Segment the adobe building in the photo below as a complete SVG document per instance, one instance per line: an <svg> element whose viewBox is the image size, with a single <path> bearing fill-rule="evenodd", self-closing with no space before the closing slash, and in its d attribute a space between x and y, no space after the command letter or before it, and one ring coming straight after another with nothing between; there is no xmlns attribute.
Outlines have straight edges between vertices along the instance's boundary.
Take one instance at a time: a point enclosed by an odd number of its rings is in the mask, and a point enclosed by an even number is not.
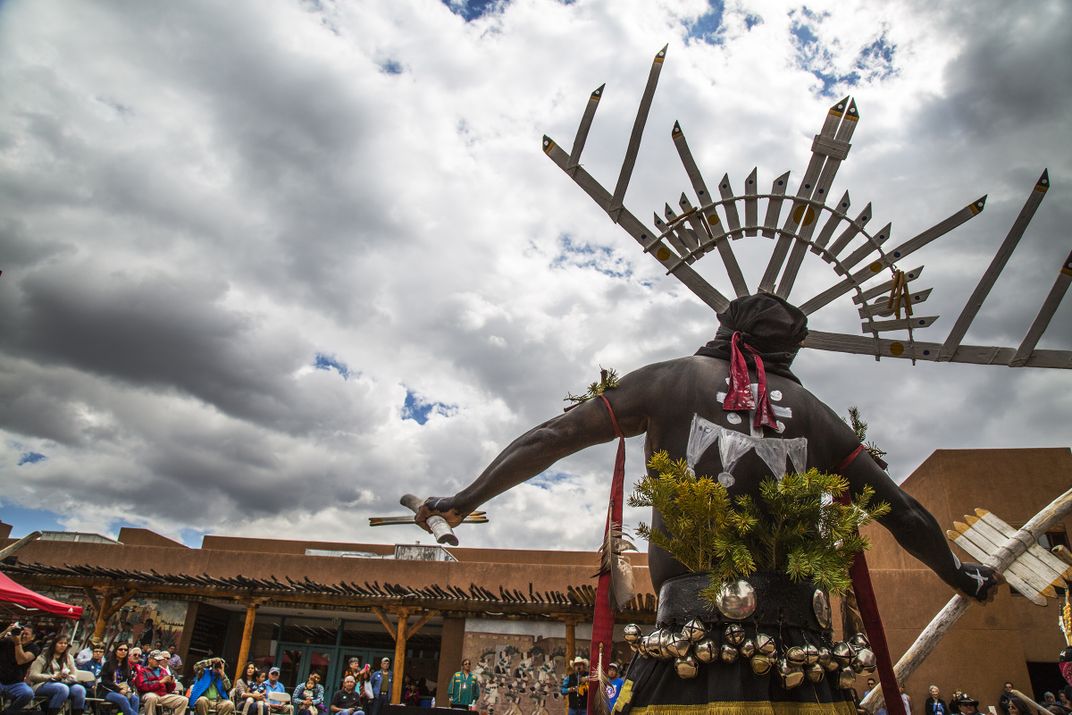
<svg viewBox="0 0 1072 715"><path fill-rule="evenodd" d="M334 689L350 656L375 666L385 656L444 704L449 677L467 656L485 684L479 707L484 712L559 710L564 707L557 688L573 655L587 656L597 560L596 553L295 541L205 535L200 548L190 548L147 530L123 528L115 540L88 534L52 533L27 546L0 569L24 585L87 608L81 632L165 647L174 642L187 667L209 654L224 656L233 672L246 661L281 667L283 682L291 688L311 672L320 673L328 690ZM960 688L980 699L982 708L995 703L1006 679L1030 693L1060 687L1056 661L1064 640L1057 628L1058 604L1038 607L1005 588L993 604L971 607L905 686L919 709L929 684L939 684L945 696ZM947 528L980 506L1018 527L1072 485L1072 453L1067 449L936 450L902 485ZM952 596L950 589L899 547L880 526L866 528L874 547L867 557L891 649L898 658ZM629 660L620 627L632 621L650 630L657 610L644 554L631 554L638 594L619 616L614 660ZM1071 518L1047 535L1048 543L1068 543ZM9 526L0 524L0 547L12 542ZM396 669L395 703L404 684Z"/></svg>

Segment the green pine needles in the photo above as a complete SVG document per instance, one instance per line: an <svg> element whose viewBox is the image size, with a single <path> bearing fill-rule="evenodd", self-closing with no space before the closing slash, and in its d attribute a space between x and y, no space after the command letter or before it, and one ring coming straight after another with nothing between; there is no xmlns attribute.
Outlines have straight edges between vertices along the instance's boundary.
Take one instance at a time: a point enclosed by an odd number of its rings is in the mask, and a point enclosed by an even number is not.
<svg viewBox="0 0 1072 715"><path fill-rule="evenodd" d="M725 487L709 476L694 476L684 460L672 460L664 450L653 454L648 465L652 472L637 483L628 501L632 507L652 507L662 516L662 528L639 524L637 534L670 553L690 571L711 573L711 585L702 595L713 602L722 585L760 570L782 572L795 581L808 580L836 595L845 592L852 584L847 570L856 554L870 547L867 539L858 533L859 527L890 512L888 503L870 504L875 492L867 486L846 505L836 502L850 487L844 476L821 473L815 468L801 474L785 474L780 480L769 476L760 483L757 500L748 494L730 497Z"/></svg>

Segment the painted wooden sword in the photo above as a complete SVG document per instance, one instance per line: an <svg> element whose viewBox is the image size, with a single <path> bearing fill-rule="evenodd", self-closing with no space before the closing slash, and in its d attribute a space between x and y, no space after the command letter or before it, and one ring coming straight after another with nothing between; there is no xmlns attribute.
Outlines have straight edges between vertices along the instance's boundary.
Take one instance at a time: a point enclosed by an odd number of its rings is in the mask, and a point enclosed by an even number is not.
<svg viewBox="0 0 1072 715"><path fill-rule="evenodd" d="M975 516L965 516L965 522L954 522L955 530L947 531L947 536L973 558L1002 574L1008 583L1033 603L1044 606L1049 598L1057 597L1056 588L1067 589L1072 581L1072 566L1045 550L1037 542L1050 528L1072 512L1072 489L1069 489L1039 512L1020 529L1016 529L987 510L975 509ZM921 633L897 663L894 669L898 681L902 682L910 676L975 600L957 593ZM874 688L861 703L861 707L874 713L883 703L881 688Z"/></svg>
<svg viewBox="0 0 1072 715"><path fill-rule="evenodd" d="M369 526L380 526L406 524L415 524L415 516L424 501L413 494L404 494L399 503L410 509L415 515L378 517L369 517ZM452 546L457 546L459 542L452 529L444 518L440 516L430 516L427 521L429 528L439 544L448 544ZM475 511L467 516L461 523L481 524L489 522L486 513L482 511Z"/></svg>

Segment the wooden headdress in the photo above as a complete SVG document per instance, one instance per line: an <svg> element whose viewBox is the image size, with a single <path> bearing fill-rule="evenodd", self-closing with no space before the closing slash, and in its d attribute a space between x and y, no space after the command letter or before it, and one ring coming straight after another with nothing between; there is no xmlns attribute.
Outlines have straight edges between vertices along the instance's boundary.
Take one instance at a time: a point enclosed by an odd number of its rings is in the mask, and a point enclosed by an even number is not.
<svg viewBox="0 0 1072 715"><path fill-rule="evenodd" d="M930 327L939 316L916 315L916 309L931 295L931 289L912 289L923 268L900 269L900 261L984 211L986 195L972 202L930 228L890 249L886 247L891 235L891 223L868 231L873 214L871 203L851 217L848 191L831 204L829 192L838 169L847 156L859 116L855 102L850 96L833 105L812 145L812 156L794 195L787 195L789 171L775 178L768 193L759 193L756 168L746 177L743 195L735 192L726 173L712 195L694 160L679 122L674 124L671 135L695 195L680 194L677 211L667 204L664 218L654 215L654 229L641 222L623 203L666 52L666 46L655 55L616 185L610 192L580 165L580 158L605 85L592 92L569 154L547 135L543 139L543 151L654 258L713 310L723 311L731 300L696 271L694 265L708 253L718 252L736 298L751 294L732 247L733 240L761 235L774 240L771 255L757 289L788 299L808 250L830 263L839 279L829 287L798 305L808 315L851 292L860 317L862 335L811 331L803 346L829 351L921 360L1029 367L1072 368L1072 351L1035 349L1072 281L1072 254L1065 261L1052 288L1018 348L964 345L960 343L1049 188L1048 172L1044 171L944 342L916 341L916 331Z"/></svg>

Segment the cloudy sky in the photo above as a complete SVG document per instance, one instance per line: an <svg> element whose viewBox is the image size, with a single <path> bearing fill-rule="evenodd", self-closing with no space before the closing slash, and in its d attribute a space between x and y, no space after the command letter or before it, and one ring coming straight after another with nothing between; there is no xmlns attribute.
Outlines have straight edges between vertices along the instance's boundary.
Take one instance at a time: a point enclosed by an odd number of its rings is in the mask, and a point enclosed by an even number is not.
<svg viewBox="0 0 1072 715"><path fill-rule="evenodd" d="M122 525L145 526L195 545L207 533L395 542L423 536L411 527L369 529L369 515L398 513L401 493L449 494L469 482L516 434L561 411L566 392L580 392L603 365L622 371L692 352L714 333L714 315L607 218L540 150L543 133L569 148L590 91L607 83L583 162L604 185L613 186L653 55L670 45L626 204L642 221L690 187L669 136L678 119L710 184L727 172L737 187L755 166L762 187L788 169L793 192L828 107L846 94L856 96L862 118L832 193L851 190L854 209L873 201L873 228L893 221L893 242L905 240L987 193L985 212L907 261L927 268L917 287L935 288L923 314L943 317L918 338L941 342L1045 166L1054 185L964 342L1018 346L1072 245L1072 63L1072 11L1066 2L935 3L622 1L234 0L227 2L81 2L8 0L0 5L0 516L20 534L35 528L66 528L112 534ZM795 363L805 385L839 412L859 405L900 481L936 449L1070 445L1072 372L899 362L805 350ZM593 549L600 537L613 449L606 445L570 459L487 505L493 523L460 530L463 545ZM812 327L855 333L859 321L847 297L812 316ZM802 301L834 280L830 267L810 254L792 298ZM1039 348L1072 349L1072 298L1059 309ZM734 244L754 288L772 244L754 237ZM628 479L643 470L640 439L630 445ZM713 257L696 267L728 294Z"/></svg>

